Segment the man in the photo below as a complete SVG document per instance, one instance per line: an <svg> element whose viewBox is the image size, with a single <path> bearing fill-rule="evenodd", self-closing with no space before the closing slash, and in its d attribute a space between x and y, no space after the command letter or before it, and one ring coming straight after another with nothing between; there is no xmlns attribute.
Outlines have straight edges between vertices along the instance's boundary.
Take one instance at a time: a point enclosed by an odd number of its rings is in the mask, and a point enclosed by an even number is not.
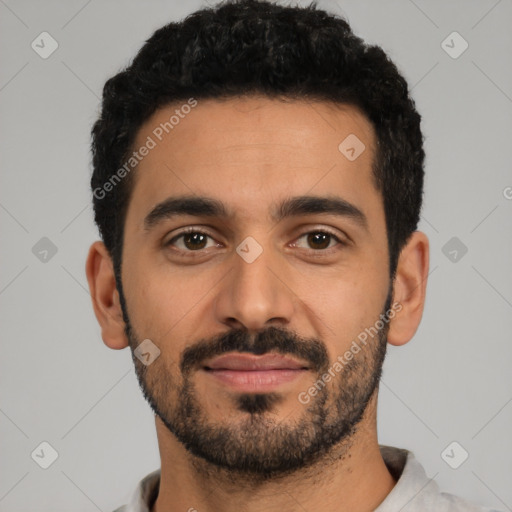
<svg viewBox="0 0 512 512"><path fill-rule="evenodd" d="M412 339L422 317L428 271L428 239L417 228L422 199L424 150L419 117L404 80L380 48L366 46L343 20L315 8L291 8L261 1L241 0L196 12L183 21L160 28L141 49L131 65L105 84L101 116L93 128L93 191L95 216L103 241L92 244L86 268L94 308L105 344L114 350L130 347L141 390L154 411L162 467L142 480L125 512L229 511L480 511L485 509L439 491L409 451L378 445L376 419L378 386L387 343L400 346Z"/></svg>

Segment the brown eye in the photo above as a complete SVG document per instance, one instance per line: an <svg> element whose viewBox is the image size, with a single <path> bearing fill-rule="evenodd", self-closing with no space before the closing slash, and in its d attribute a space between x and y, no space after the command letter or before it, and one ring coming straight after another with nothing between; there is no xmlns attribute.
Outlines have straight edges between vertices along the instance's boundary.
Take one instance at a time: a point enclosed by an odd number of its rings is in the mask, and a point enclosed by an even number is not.
<svg viewBox="0 0 512 512"><path fill-rule="evenodd" d="M189 252L193 252L202 250L207 248L208 239L214 240L208 234L198 231L188 231L180 234L171 239L166 245L173 246L180 250Z"/></svg>
<svg viewBox="0 0 512 512"><path fill-rule="evenodd" d="M318 233L308 234L308 243L312 249L324 249L328 248L332 237L330 234L320 232Z"/></svg>
<svg viewBox="0 0 512 512"><path fill-rule="evenodd" d="M325 231L311 231L313 232L306 233L297 239L297 242L293 245L315 251L320 251L324 250L329 249L337 245L344 245L339 238L333 234L329 232ZM298 242L305 238L307 247Z"/></svg>
<svg viewBox="0 0 512 512"><path fill-rule="evenodd" d="M202 249L206 246L207 236L201 233L189 233L183 236L184 245L189 249L192 250Z"/></svg>

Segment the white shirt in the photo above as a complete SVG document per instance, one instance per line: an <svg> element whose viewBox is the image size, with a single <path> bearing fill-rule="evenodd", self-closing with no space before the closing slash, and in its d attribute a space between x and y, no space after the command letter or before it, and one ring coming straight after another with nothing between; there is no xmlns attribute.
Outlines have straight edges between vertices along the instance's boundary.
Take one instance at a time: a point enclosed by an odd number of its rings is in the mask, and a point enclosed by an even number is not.
<svg viewBox="0 0 512 512"><path fill-rule="evenodd" d="M473 504L459 497L446 493L440 492L438 485L434 480L428 478L422 466L415 458L413 453L407 450L386 446L380 446L381 451L384 461L390 472L397 481L396 485L374 512L498 512L498 511ZM145 477L138 485L129 504L118 508L113 512L149 512L158 495L160 479L160 470L156 470Z"/></svg>

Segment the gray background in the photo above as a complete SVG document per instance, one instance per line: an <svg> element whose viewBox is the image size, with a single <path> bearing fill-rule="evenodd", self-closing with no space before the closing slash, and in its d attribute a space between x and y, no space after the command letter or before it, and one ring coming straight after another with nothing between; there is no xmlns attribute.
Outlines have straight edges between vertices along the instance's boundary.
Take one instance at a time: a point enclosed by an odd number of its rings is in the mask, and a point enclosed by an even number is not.
<svg viewBox="0 0 512 512"><path fill-rule="evenodd" d="M97 114L103 83L126 63L158 26L178 19L207 3L168 1L0 1L1 66L0 83L2 188L0 193L1 253L0 296L2 331L0 367L2 395L0 412L1 450L0 511L109 511L126 502L139 479L160 465L152 412L139 391L128 350L112 352L103 345L89 298L83 266L89 245L98 236L92 220L88 182L90 173L89 130ZM431 273L424 319L414 340L403 348L390 347L382 381L379 411L380 442L412 449L442 489L503 510L512 510L512 384L511 380L512 276L512 180L510 150L512 139L512 4L511 0L449 1L337 1L318 2L321 7L346 15L354 30L367 41L379 44L389 53L409 81L423 120L427 154L426 197L421 226L431 240ZM30 456L43 440L49 442L60 455L48 469L42 469ZM455 440L470 454L468 460L453 470L440 455ZM48 59L42 59L30 46L46 30L60 45ZM457 30L470 46L456 59L448 55L440 43ZM460 460L462 452L457 446L450 454L452 464ZM52 241L58 251L45 253L45 237ZM461 48L461 41L448 39L452 52ZM453 236L459 245L442 249ZM462 257L461 242L469 251Z"/></svg>

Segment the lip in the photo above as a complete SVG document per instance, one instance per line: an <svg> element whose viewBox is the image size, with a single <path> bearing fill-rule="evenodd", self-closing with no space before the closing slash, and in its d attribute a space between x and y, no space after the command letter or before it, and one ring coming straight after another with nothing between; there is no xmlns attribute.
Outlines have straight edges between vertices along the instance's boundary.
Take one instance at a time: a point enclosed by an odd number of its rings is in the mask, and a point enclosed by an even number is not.
<svg viewBox="0 0 512 512"><path fill-rule="evenodd" d="M215 358L207 362L204 367L210 370L224 370L247 371L289 370L293 370L308 369L307 365L290 357L278 354L266 354L259 356L251 354L232 353L223 355Z"/></svg>
<svg viewBox="0 0 512 512"><path fill-rule="evenodd" d="M268 392L274 390L278 387L295 380L309 370L306 364L289 357L277 354L267 354L260 356L249 354L227 354L208 361L203 367L205 373L224 385L241 392Z"/></svg>

